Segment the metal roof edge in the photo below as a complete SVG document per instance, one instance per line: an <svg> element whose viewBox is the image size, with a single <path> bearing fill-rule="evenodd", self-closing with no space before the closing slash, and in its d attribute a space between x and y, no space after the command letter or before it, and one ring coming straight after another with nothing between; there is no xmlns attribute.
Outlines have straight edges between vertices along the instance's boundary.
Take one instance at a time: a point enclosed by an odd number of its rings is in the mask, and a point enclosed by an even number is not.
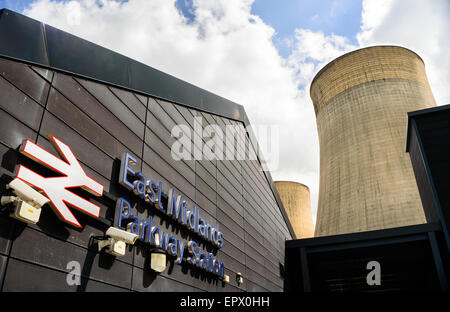
<svg viewBox="0 0 450 312"><path fill-rule="evenodd" d="M413 111L407 113L406 136L406 140L405 151L409 153L409 139L411 131L410 128L410 120L417 117L432 113L439 112L447 110L450 110L450 104L446 104L446 105L437 106L429 108Z"/></svg>

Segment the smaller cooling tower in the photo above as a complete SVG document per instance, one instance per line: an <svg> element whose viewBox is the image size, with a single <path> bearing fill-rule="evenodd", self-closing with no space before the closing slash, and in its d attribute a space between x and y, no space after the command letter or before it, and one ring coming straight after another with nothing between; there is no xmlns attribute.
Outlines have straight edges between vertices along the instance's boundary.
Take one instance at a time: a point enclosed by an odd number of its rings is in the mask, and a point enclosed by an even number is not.
<svg viewBox="0 0 450 312"><path fill-rule="evenodd" d="M305 238L309 238L314 236L314 229L311 210L310 196L310 192L308 187L300 183L287 181L276 181L275 185L279 194L284 207L298 239Z"/></svg>

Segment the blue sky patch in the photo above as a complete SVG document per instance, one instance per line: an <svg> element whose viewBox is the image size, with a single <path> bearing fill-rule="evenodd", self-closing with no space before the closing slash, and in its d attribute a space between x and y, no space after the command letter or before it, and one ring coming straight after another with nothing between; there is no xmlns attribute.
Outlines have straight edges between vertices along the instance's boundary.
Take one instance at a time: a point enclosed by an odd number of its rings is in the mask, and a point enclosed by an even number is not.
<svg viewBox="0 0 450 312"><path fill-rule="evenodd" d="M329 35L333 34L343 36L349 39L349 43L356 44L356 35L360 30L360 24L362 8L362 0L279 0L275 1L267 0L257 0L253 3L251 13L260 16L264 21L275 29L276 33L274 42L282 56L286 57L290 51L289 47L286 43L289 39L293 39L295 30L300 28L307 29L317 32L322 31L325 35Z"/></svg>
<svg viewBox="0 0 450 312"><path fill-rule="evenodd" d="M193 5L193 0L176 0L175 5L179 12L183 14L183 16L187 19L188 23L188 24L193 22L195 19L195 17Z"/></svg>

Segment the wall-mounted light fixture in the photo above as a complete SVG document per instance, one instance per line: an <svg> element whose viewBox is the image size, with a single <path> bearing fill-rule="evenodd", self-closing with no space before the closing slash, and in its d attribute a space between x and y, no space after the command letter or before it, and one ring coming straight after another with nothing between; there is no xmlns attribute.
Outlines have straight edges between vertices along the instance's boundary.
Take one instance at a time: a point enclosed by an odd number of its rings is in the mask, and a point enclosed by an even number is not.
<svg viewBox="0 0 450 312"><path fill-rule="evenodd" d="M163 272L166 268L166 251L160 248L153 248L150 250L151 256L151 269L158 273L159 273Z"/></svg>
<svg viewBox="0 0 450 312"><path fill-rule="evenodd" d="M243 283L243 277L241 273L239 271L236 275L236 280L238 287Z"/></svg>
<svg viewBox="0 0 450 312"><path fill-rule="evenodd" d="M110 254L116 256L124 256L126 251L126 244L134 245L138 237L138 235L123 230L115 227L109 227L105 234L106 236L98 242L98 250L100 251L106 248L105 251Z"/></svg>
<svg viewBox="0 0 450 312"><path fill-rule="evenodd" d="M7 185L7 189L12 189L15 196L2 196L0 201L2 206L5 206L9 204L13 204L14 210L10 215L12 217L26 223L32 224L36 224L39 220L41 212L41 207L50 201L49 199L21 180L16 178Z"/></svg>
<svg viewBox="0 0 450 312"><path fill-rule="evenodd" d="M230 280L229 276L225 274L222 279L223 282L225 283L229 283L230 281Z"/></svg>

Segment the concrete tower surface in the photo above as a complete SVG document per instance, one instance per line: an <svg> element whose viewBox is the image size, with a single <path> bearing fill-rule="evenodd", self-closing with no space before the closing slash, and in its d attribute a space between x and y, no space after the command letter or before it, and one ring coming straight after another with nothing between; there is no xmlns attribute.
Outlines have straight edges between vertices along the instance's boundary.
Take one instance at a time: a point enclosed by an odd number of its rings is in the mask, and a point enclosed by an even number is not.
<svg viewBox="0 0 450 312"><path fill-rule="evenodd" d="M311 210L310 196L310 192L308 187L300 183L287 181L276 181L274 182L282 202L285 208L296 235L298 239L305 238L309 238L314 236L314 229Z"/></svg>
<svg viewBox="0 0 450 312"><path fill-rule="evenodd" d="M389 228L424 223L425 217L409 157L405 151L407 112L435 106L435 101L428 82L423 61L417 54L405 48L393 46L376 46L350 52L330 62L316 75L311 85L310 93L314 105L320 145L320 176L319 197L315 236L331 235Z"/></svg>

